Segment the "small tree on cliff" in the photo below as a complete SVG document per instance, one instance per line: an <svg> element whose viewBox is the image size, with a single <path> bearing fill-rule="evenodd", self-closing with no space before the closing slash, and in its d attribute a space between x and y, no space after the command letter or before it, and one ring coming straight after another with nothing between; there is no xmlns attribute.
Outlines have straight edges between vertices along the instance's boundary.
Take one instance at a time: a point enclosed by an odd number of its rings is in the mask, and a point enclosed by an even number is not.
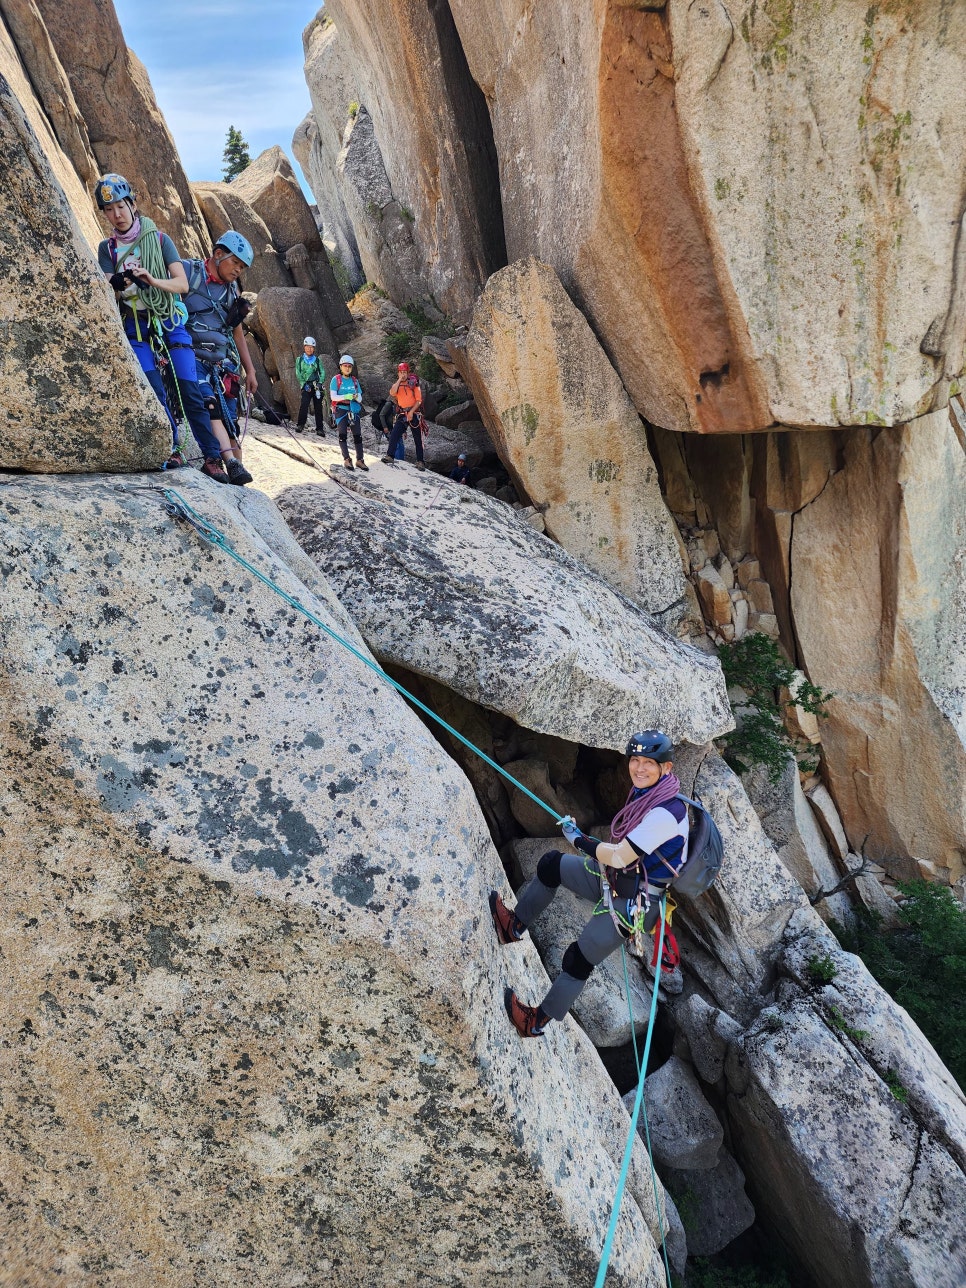
<svg viewBox="0 0 966 1288"><path fill-rule="evenodd" d="M229 183L251 163L249 148L240 131L233 126L229 126L223 157L224 166L223 173L225 181Z"/></svg>

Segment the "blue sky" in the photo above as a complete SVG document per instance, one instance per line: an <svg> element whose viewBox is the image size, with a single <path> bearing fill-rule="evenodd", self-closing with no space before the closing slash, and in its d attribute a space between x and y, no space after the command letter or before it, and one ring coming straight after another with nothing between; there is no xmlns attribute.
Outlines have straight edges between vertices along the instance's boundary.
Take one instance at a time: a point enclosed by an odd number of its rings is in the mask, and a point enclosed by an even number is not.
<svg viewBox="0 0 966 1288"><path fill-rule="evenodd" d="M321 6L314 0L169 0L113 0L127 43L147 68L157 99L175 140L186 173L192 181L222 179L222 154L229 125L235 125L248 141L252 157L273 144L281 145L302 178L291 150L291 137L311 105L303 73L302 31Z"/></svg>

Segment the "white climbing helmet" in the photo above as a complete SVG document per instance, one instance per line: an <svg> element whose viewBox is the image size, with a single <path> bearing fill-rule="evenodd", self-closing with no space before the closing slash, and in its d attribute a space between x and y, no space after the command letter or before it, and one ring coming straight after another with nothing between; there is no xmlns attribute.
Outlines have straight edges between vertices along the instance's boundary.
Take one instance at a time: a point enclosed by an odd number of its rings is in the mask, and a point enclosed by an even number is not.
<svg viewBox="0 0 966 1288"><path fill-rule="evenodd" d="M316 341L314 337L310 336L306 336L303 341L303 347L307 346L316 347Z"/></svg>
<svg viewBox="0 0 966 1288"><path fill-rule="evenodd" d="M353 357L348 354L342 354L339 360L339 365L355 365Z"/></svg>

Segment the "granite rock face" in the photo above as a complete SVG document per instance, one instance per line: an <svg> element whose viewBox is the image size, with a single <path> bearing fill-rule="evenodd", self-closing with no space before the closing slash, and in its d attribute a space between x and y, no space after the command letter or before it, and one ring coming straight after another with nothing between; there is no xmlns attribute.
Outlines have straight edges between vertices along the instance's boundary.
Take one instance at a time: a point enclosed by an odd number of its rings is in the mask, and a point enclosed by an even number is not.
<svg viewBox="0 0 966 1288"><path fill-rule="evenodd" d="M476 294L491 273L506 263L498 167L486 97L468 71L450 5L405 0L388 7L375 0L329 0L324 16L334 21L338 34L338 71L346 87L344 108L352 97L371 113L376 137L394 199L410 213L413 238L422 262L423 296L431 296L455 321L467 321ZM317 80L328 64L323 57L306 56L306 76L314 104L327 93ZM327 113L316 111L321 133ZM315 40L334 39L322 33Z"/></svg>
<svg viewBox="0 0 966 1288"><path fill-rule="evenodd" d="M0 627L4 636L0 817L3 834L2 916L7 1002L0 1015L2 1082L19 1109L0 1129L7 1204L2 1220L5 1269L22 1283L69 1278L82 1261L104 1282L288 1284L314 1277L353 1283L364 1241L367 1278L433 1284L587 1282L596 1267L628 1120L616 1092L575 1024L556 1025L546 1041L523 1047L501 1011L504 982L532 992L546 983L532 947L506 958L481 914L488 887L503 880L469 784L390 688L243 569L164 511L163 481L143 475L129 482L14 479L0 489ZM180 492L245 557L366 653L345 614L264 496L215 486L196 474L178 481ZM654 1288L662 1281L646 1160L635 1158L613 1257L619 1282ZM535 1216L526 1241L506 1242L506 1203Z"/></svg>
<svg viewBox="0 0 966 1288"><path fill-rule="evenodd" d="M159 227L170 235L183 257L197 257L207 253L206 229L170 133L157 104L145 67L127 47L111 0L44 0L41 15L59 59L65 69L100 172L122 172L138 194L139 209L156 221Z"/></svg>
<svg viewBox="0 0 966 1288"><path fill-rule="evenodd" d="M842 465L815 499L796 515L789 553L794 568L790 599L804 663L835 695L822 731L828 781L852 848L883 864L894 876L917 876L916 858L928 860L954 884L966 875L966 583L961 552L966 546L966 414L959 396L947 408L883 434L857 430L843 444ZM849 612L814 612L813 605L847 602Z"/></svg>
<svg viewBox="0 0 966 1288"><path fill-rule="evenodd" d="M411 1L391 6L333 0L324 12L335 21L346 75L371 115L393 191L415 214L414 235L429 288L455 315L498 264L481 273L475 247L500 215L509 262L532 255L550 264L588 316L641 415L669 429L734 433L784 426L897 425L946 402L949 382L963 373L965 333L961 185L966 146L956 115L966 47L966 10L939 0L913 6L863 7L848 0L825 0L808 8L726 0L696 7L687 0L534 6L527 0L507 0L495 8L461 0L427 10Z"/></svg>
<svg viewBox="0 0 966 1288"><path fill-rule="evenodd" d="M326 385L336 370L337 351L318 295L312 291L295 287L269 287L260 292L255 308L245 323L270 350L279 373L279 381L290 417L296 417L300 403L300 388L295 371L295 359L303 353L303 338L312 334L317 340L317 354L326 372Z"/></svg>
<svg viewBox="0 0 966 1288"><path fill-rule="evenodd" d="M511 265L491 278L476 307L467 341L464 375L499 452L522 493L542 503L547 532L602 578L656 615L682 616L686 610L685 582L679 536L661 495L657 473L647 448L644 428L617 375L582 314L574 307L551 267L530 259Z"/></svg>
<svg viewBox="0 0 966 1288"><path fill-rule="evenodd" d="M340 488L297 487L283 491L276 499L297 537L347 604L368 645L382 658L442 682L473 701L508 715L525 727L597 747L623 748L630 729L661 725L675 740L700 744L730 727L731 717L718 660L663 633L647 615L523 521L506 505L453 483L417 474L411 467L378 465L367 479L354 476ZM343 534L362 526L367 538L365 559Z"/></svg>
<svg viewBox="0 0 966 1288"><path fill-rule="evenodd" d="M154 395L141 374L121 327L114 301L10 83L0 75L0 154L4 176L0 197L0 468L44 472L123 471L156 467L171 451L171 429Z"/></svg>
<svg viewBox="0 0 966 1288"><path fill-rule="evenodd" d="M244 272L243 284L246 290L256 293L267 287L292 287L292 280L285 266L284 258L275 248L270 230L264 220L243 197L234 183L192 183L192 189L204 216L212 246L227 229L233 229L247 238L254 251L253 264Z"/></svg>

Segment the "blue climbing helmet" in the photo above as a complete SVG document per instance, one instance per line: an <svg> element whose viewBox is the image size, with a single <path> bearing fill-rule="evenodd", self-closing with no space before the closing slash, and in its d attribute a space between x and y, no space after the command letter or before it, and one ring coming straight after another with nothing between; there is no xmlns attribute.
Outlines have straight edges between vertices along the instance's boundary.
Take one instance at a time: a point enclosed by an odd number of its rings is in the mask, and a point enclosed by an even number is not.
<svg viewBox="0 0 966 1288"><path fill-rule="evenodd" d="M245 237L233 230L228 230L219 237L215 243L215 248L220 247L237 257L246 267L250 267L254 257L252 247Z"/></svg>
<svg viewBox="0 0 966 1288"><path fill-rule="evenodd" d="M673 760L673 745L669 737L659 730L652 729L635 733L630 737L625 750L625 754L628 759L635 757L645 757L659 763L664 763Z"/></svg>
<svg viewBox="0 0 966 1288"><path fill-rule="evenodd" d="M94 196L99 209L103 211L106 206L125 199L134 200L134 194L129 182L121 175L116 173L109 173L98 179L94 189Z"/></svg>

